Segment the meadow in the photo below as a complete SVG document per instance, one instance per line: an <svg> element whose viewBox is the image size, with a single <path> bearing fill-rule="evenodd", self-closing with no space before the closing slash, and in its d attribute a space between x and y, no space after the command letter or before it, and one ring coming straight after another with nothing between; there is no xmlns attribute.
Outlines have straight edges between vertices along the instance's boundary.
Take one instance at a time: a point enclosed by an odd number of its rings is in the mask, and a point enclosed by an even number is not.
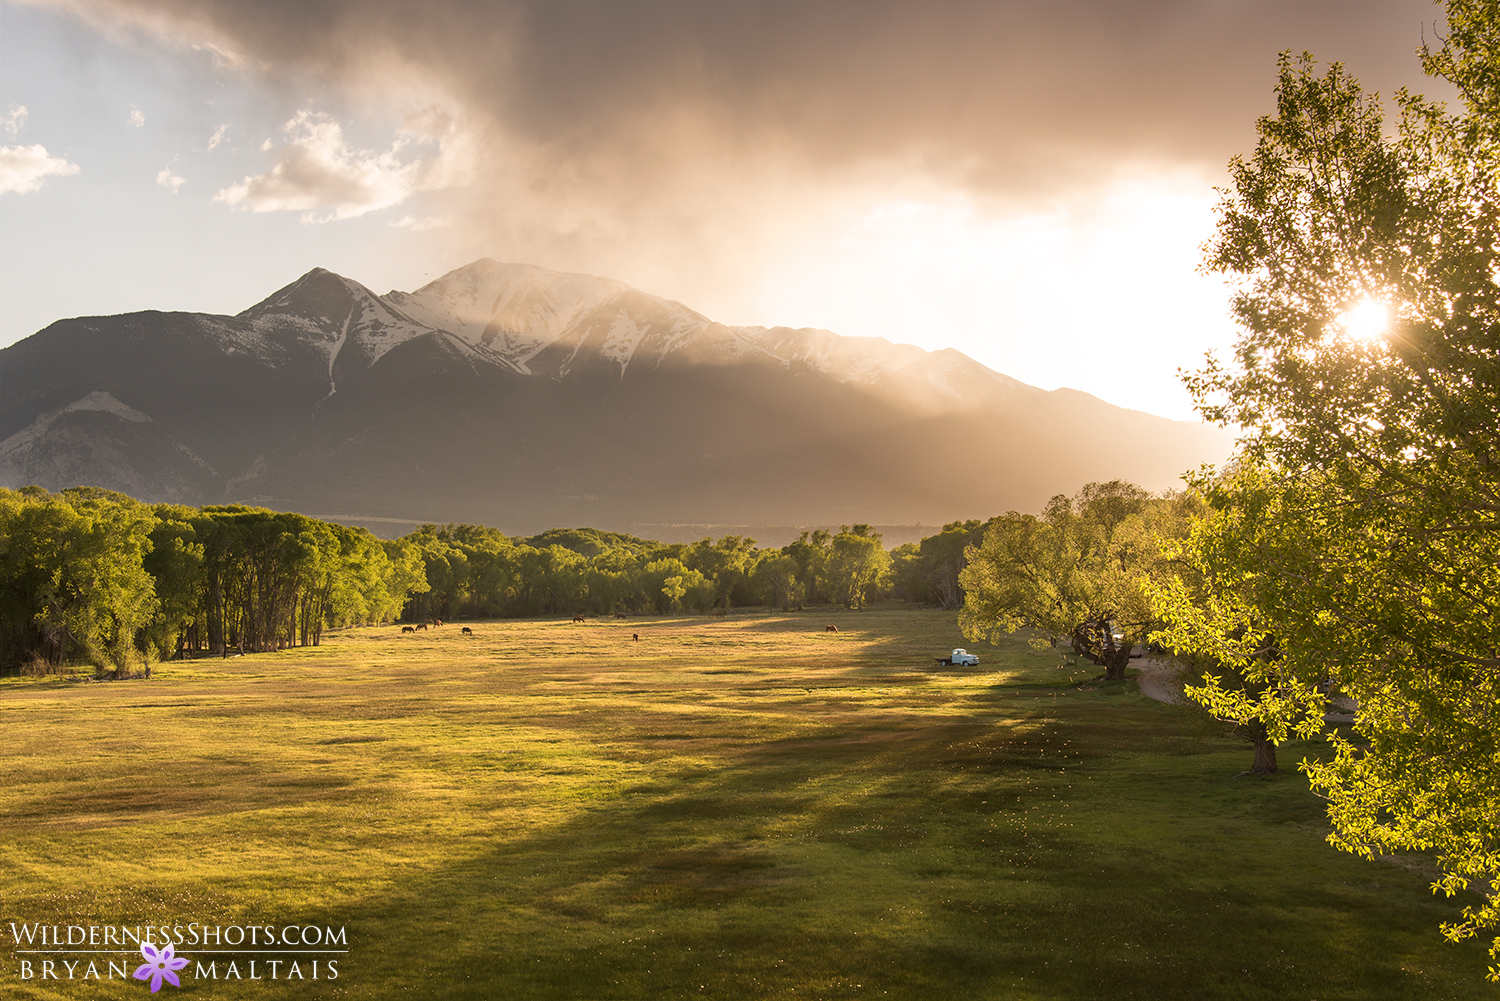
<svg viewBox="0 0 1500 1001"><path fill-rule="evenodd" d="M30 999L142 997L139 980L24 979L11 925L247 925L345 927L337 980L285 979L235 980L186 978L163 996L534 999L778 998L1245 999L1492 998L1482 944L1446 945L1436 929L1461 903L1431 896L1425 859L1364 862L1327 846L1324 812L1293 765L1318 744L1284 746L1279 777L1249 778L1250 747L1188 709L1161 704L1018 638L999 647L966 645L949 613L896 606L863 610L567 621L518 620L447 625L412 636L388 626L330 633L319 648L157 665L148 681L0 678L0 996ZM982 656L977 668L941 668L932 658L962 644Z"/></svg>

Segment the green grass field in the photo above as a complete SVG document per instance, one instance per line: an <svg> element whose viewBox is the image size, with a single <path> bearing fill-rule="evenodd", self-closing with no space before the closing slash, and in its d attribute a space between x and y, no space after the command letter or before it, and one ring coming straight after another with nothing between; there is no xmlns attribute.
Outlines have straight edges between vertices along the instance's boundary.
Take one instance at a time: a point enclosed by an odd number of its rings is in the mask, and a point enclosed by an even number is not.
<svg viewBox="0 0 1500 1001"><path fill-rule="evenodd" d="M638 998L1188 999L1493 998L1482 944L1446 945L1436 928L1459 904L1431 896L1421 864L1366 863L1329 848L1320 804L1292 766L1318 745L1284 747L1278 779L1238 778L1251 750L1192 713L1142 698L1132 682L1109 685L1021 642L979 649L980 668L939 668L931 658L963 643L950 613L896 608L783 615L483 623L403 637L395 627L334 633L321 648L160 666L148 682L0 679L0 998L124 998L150 993L139 980L24 980L10 925L344 925L349 943L336 980L193 980L161 996L536 999Z"/></svg>

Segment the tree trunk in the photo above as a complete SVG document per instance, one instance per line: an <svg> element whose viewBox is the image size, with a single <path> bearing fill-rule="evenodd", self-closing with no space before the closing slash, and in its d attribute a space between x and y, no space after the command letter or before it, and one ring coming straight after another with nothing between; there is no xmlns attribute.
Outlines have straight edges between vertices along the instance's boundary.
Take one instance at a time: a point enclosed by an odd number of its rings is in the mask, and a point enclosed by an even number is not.
<svg viewBox="0 0 1500 1001"><path fill-rule="evenodd" d="M1104 665L1106 669L1106 680L1124 680L1126 676L1126 670L1129 665L1130 657L1130 646L1118 647L1113 646L1104 650Z"/></svg>
<svg viewBox="0 0 1500 1001"><path fill-rule="evenodd" d="M1247 735L1254 746L1254 759L1249 774L1277 774L1276 745L1269 739L1264 723L1257 720L1247 726L1248 731Z"/></svg>
<svg viewBox="0 0 1500 1001"><path fill-rule="evenodd" d="M1256 739L1254 743L1254 762L1250 770L1252 774L1276 774L1278 770L1276 758L1276 745L1267 738L1262 737Z"/></svg>

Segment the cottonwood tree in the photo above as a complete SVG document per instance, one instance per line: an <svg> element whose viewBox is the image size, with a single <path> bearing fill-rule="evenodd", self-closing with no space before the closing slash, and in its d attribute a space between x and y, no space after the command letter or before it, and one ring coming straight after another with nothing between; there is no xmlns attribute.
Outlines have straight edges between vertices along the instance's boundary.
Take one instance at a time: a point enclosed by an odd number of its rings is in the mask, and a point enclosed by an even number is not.
<svg viewBox="0 0 1500 1001"><path fill-rule="evenodd" d="M864 523L851 526L842 526L839 534L832 537L824 562L824 572L827 590L834 598L852 609L862 608L888 579L891 560L882 543L882 535Z"/></svg>
<svg viewBox="0 0 1500 1001"><path fill-rule="evenodd" d="M716 543L704 538L686 551L684 562L689 568L696 570L713 583L713 604L729 609L736 585L742 583L748 574L753 572L755 559L755 539L738 536L725 536Z"/></svg>
<svg viewBox="0 0 1500 1001"><path fill-rule="evenodd" d="M797 576L800 591L808 604L816 605L826 598L824 591L827 579L826 568L829 547L832 536L827 530L818 529L811 532L803 531L797 540L782 548L782 554L794 560L799 567Z"/></svg>
<svg viewBox="0 0 1500 1001"><path fill-rule="evenodd" d="M139 654L135 641L157 610L155 583L141 562L152 546L148 537L155 521L148 507L123 495L94 488L75 488L54 496L42 491L6 492L0 507L0 536L6 540L0 559L0 575L3 579L7 619L21 627L8 635L14 644L7 652L12 656L39 655L55 666L76 658L98 666L122 669Z"/></svg>
<svg viewBox="0 0 1500 1001"><path fill-rule="evenodd" d="M414 553L393 564L387 548L366 531L290 514L238 506L199 509L170 505L147 506L121 494L95 488L73 488L56 494L30 487L20 491L0 490L0 664L43 660L55 665L79 661L123 670L135 659L165 658L206 645L216 653L235 645L250 652L319 643L324 626L378 621L395 613L413 591L427 587Z"/></svg>
<svg viewBox="0 0 1500 1001"><path fill-rule="evenodd" d="M790 611L794 602L798 602L800 591L798 576L801 569L792 557L779 553L774 553L756 563L755 577L767 594L771 607L779 607L784 611Z"/></svg>
<svg viewBox="0 0 1500 1001"><path fill-rule="evenodd" d="M1458 87L1456 110L1398 91L1394 123L1337 63L1320 71L1309 56L1281 58L1276 113L1258 122L1259 144L1249 159L1236 159L1206 263L1236 283L1233 309L1241 329L1232 363L1210 365L1189 381L1205 416L1244 429L1242 449L1226 474L1196 482L1212 510L1183 553L1203 576L1202 593L1176 586L1163 595L1174 646L1208 654L1261 685L1245 691L1212 677L1193 696L1228 718L1261 720L1275 739L1322 730L1320 682L1329 679L1360 704L1353 739L1333 733L1334 759L1302 766L1329 799L1334 845L1367 857L1399 850L1431 850L1442 868L1441 891L1478 890L1483 899L1443 930L1454 941L1500 925L1500 612L1500 176L1500 3L1450 0L1448 38L1424 54L1424 68Z"/></svg>
<svg viewBox="0 0 1500 1001"><path fill-rule="evenodd" d="M958 577L967 560L966 551L982 541L985 525L976 519L946 523L937 534L922 539L919 544L906 544L891 552L895 576L909 600L927 600L946 609L956 609L962 605L964 594Z"/></svg>
<svg viewBox="0 0 1500 1001"><path fill-rule="evenodd" d="M1012 512L990 521L980 545L969 551L968 564L959 576L966 595L959 622L968 639L994 639L1025 626L1046 635L1041 644L1067 639L1077 651L1105 667L1108 680L1124 679L1131 650L1159 625L1146 589L1147 582L1166 573L1169 559L1162 539L1185 535L1193 499L1180 495L1156 497L1136 485L1119 480L1086 485L1075 497L1054 496L1040 517Z"/></svg>

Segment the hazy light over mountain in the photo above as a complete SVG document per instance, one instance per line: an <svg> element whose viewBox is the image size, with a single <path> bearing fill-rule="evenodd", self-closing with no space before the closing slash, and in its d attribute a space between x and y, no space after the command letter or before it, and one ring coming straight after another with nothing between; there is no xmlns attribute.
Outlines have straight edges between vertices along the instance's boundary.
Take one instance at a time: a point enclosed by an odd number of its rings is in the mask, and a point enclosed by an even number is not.
<svg viewBox="0 0 1500 1001"><path fill-rule="evenodd" d="M992 370L950 348L934 352L877 338L847 338L826 330L730 326L616 280L485 259L468 264L416 290L378 295L357 281L317 268L235 316L160 311L64 319L0 352L8 389L0 400L0 486L106 486L144 499L191 503L249 502L384 526L466 520L524 534L576 523L630 532L649 524L793 526L853 522L911 526L1041 507L1047 498L1093 480L1127 478L1155 490L1176 486L1183 470L1224 459L1230 439L1218 430L1119 408L1074 390L1044 391Z"/></svg>
<svg viewBox="0 0 1500 1001"><path fill-rule="evenodd" d="M1173 373L1230 337L1220 285L1194 271L1227 157L1251 147L1254 117L1271 109L1275 52L1288 48L1344 60L1371 88L1434 91L1411 55L1442 11L1423 0L1237 3L1089 0L1050 3L958 2L547 3L162 0L0 2L0 126L18 184L1 197L3 345L61 316L171 306L227 313L318 264L388 287L410 288L477 257L531 261L560 270L614 275L732 323L818 327L963 352L1036 386L1075 386L1118 403L1184 418L1191 412Z"/></svg>

